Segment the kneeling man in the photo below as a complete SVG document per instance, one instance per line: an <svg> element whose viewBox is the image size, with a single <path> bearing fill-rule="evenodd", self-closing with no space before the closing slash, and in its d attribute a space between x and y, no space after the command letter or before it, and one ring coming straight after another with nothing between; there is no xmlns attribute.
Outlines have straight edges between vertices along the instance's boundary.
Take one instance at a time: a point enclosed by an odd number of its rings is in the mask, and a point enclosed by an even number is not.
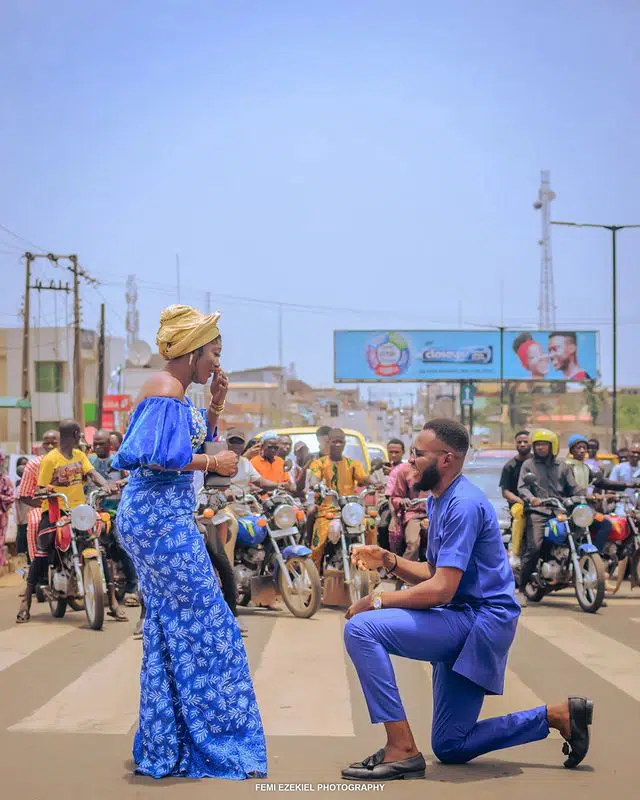
<svg viewBox="0 0 640 800"><path fill-rule="evenodd" d="M425 760L417 748L397 689L390 654L433 663L433 711L432 750L442 763L461 764L489 752L546 738L551 727L560 731L564 740L565 768L575 768L587 754L593 702L580 696L558 705L540 707L478 722L485 694L502 694L508 652L514 638L520 607L514 596L514 583L495 512L485 495L461 474L469 443L467 430L457 422L443 419L430 421L417 437L410 461L417 475L416 489L433 493L428 500L429 535L426 564L406 560L376 546L354 548L353 561L359 568L380 568L412 585L408 590L373 594L357 602L348 611L344 642L360 679L372 723L385 723L387 746L342 771L344 779L374 781L425 777Z"/></svg>

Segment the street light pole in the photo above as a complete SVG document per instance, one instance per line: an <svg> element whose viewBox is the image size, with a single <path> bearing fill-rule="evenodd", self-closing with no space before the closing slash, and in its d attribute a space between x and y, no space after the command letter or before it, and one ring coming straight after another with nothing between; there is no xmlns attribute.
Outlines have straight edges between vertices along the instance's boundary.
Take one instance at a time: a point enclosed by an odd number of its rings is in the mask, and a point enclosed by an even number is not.
<svg viewBox="0 0 640 800"><path fill-rule="evenodd" d="M551 224L572 227L585 227L598 228L610 231L612 236L612 361L612 428L611 449L614 454L617 448L617 235L618 231L630 228L640 228L640 224L620 225L610 225L587 223L581 223L561 221L551 221Z"/></svg>

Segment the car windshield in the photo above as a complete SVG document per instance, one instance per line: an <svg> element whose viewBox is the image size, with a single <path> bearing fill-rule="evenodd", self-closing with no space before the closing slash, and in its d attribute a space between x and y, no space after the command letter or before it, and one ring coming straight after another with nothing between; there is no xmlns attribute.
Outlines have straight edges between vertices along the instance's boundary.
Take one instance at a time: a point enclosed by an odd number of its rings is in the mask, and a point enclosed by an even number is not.
<svg viewBox="0 0 640 800"><path fill-rule="evenodd" d="M355 436L346 433L346 443L344 452L344 456L359 461L366 470L367 466L363 451L359 439ZM290 434L294 447L300 441L306 444L311 454L317 454L319 451L319 445L315 433L310 432L308 433L298 433Z"/></svg>
<svg viewBox="0 0 640 800"><path fill-rule="evenodd" d="M373 446L368 446L368 451L369 457L372 462L376 460L385 461L385 456L384 451L377 447Z"/></svg>

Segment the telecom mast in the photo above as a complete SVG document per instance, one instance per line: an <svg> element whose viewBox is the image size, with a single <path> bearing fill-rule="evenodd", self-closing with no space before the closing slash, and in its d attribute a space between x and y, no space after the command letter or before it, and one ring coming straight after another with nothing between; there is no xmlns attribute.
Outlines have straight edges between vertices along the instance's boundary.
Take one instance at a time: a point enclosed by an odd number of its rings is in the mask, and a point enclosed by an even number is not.
<svg viewBox="0 0 640 800"><path fill-rule="evenodd" d="M127 349L131 348L132 343L139 340L139 314L137 306L138 294L135 275L129 275L126 284L126 298L127 308L126 319L127 341Z"/></svg>
<svg viewBox="0 0 640 800"><path fill-rule="evenodd" d="M541 183L537 200L533 203L534 209L541 211L542 225L542 237L539 241L541 251L539 301L538 307L539 313L539 330L554 330L556 322L556 313L553 270L550 231L551 227L550 220L550 204L556 197L550 186L550 174L549 170L542 170L541 175Z"/></svg>

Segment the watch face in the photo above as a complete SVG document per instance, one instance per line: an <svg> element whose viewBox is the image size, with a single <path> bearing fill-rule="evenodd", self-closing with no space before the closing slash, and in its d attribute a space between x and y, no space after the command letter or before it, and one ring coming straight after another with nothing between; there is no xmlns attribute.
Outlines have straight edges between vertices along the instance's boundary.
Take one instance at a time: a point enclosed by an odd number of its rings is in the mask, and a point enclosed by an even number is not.
<svg viewBox="0 0 640 800"><path fill-rule="evenodd" d="M373 599L373 605L374 609L379 610L382 606L382 602L380 597L378 596Z"/></svg>

